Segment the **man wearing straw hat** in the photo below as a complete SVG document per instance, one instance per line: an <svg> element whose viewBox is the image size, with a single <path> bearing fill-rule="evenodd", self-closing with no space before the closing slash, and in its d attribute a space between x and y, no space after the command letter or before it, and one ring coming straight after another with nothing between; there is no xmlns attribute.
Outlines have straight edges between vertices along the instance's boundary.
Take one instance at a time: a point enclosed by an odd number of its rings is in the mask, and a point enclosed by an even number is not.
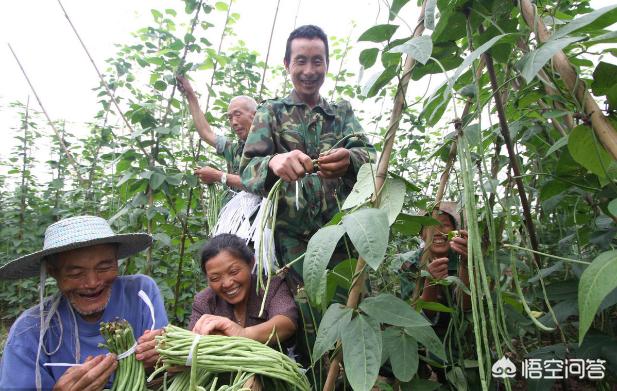
<svg viewBox="0 0 617 391"><path fill-rule="evenodd" d="M99 323L112 321L118 318L125 319L131 324L136 337L140 337L135 348L137 359L142 360L146 366L152 366L156 358L153 338L168 321L159 289L151 278L142 275L118 276L118 260L138 253L151 245L152 239L148 234L136 233L116 235L105 219L93 216L81 216L60 220L46 229L43 250L19 258L0 267L0 279L8 280L40 276L40 304L24 312L11 327L0 366L0 390L14 389L61 390L101 390L107 385L117 365L117 358L97 346L104 341L99 331ZM43 300L46 274L56 279L58 292Z"/></svg>

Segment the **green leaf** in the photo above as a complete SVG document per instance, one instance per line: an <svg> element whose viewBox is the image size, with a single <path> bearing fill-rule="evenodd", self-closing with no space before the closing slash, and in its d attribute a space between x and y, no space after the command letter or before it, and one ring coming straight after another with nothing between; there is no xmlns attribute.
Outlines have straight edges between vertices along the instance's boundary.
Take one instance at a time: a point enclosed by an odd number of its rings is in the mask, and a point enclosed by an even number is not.
<svg viewBox="0 0 617 391"><path fill-rule="evenodd" d="M421 310L425 309L431 311L438 312L453 313L454 309L450 307L444 305L438 302L433 302L425 301L421 299L418 299L416 303L416 308L417 310Z"/></svg>
<svg viewBox="0 0 617 391"><path fill-rule="evenodd" d="M420 343L424 345L429 352L444 360L447 360L445 351L444 346L442 342L436 334L431 326L424 326L420 327L409 327L405 328L405 332L411 336L415 339Z"/></svg>
<svg viewBox="0 0 617 391"><path fill-rule="evenodd" d="M184 175L180 173L178 174L170 175L165 178L167 179L165 179L168 184L172 186L177 186L181 184L182 182L183 176Z"/></svg>
<svg viewBox="0 0 617 391"><path fill-rule="evenodd" d="M611 156L606 152L602 146L596 139L592 129L585 125L579 125L573 129L569 135L568 149L574 160L591 172L600 177L606 177L606 172L612 160Z"/></svg>
<svg viewBox="0 0 617 391"><path fill-rule="evenodd" d="M425 28L430 30L434 30L435 28L435 16L436 4L436 0L427 0L425 8L425 16L424 20Z"/></svg>
<svg viewBox="0 0 617 391"><path fill-rule="evenodd" d="M359 56L359 61L362 66L367 69L371 67L375 64L379 50L378 48L370 48L362 51Z"/></svg>
<svg viewBox="0 0 617 391"><path fill-rule="evenodd" d="M394 0L392 3L391 8L390 6L389 21L395 20L394 19L399 12L401 8L409 2L409 0Z"/></svg>
<svg viewBox="0 0 617 391"><path fill-rule="evenodd" d="M528 53L521 59L517 66L521 69L521 74L528 84L534 79L540 70L555 54L567 46L582 39L579 37L567 37L559 39L547 41L535 50Z"/></svg>
<svg viewBox="0 0 617 391"><path fill-rule="evenodd" d="M458 67L450 81L450 86L454 85L460 76L467 70L470 65L495 44L499 41L505 37L509 36L511 34L502 34L494 37L485 43L468 55Z"/></svg>
<svg viewBox="0 0 617 391"><path fill-rule="evenodd" d="M432 54L433 44L430 36L420 36L412 39L402 44L392 48L388 51L395 53L404 53L408 55L416 60L422 64L426 64Z"/></svg>
<svg viewBox="0 0 617 391"><path fill-rule="evenodd" d="M617 11L617 4L601 8L585 15L575 19L563 27L558 30L551 36L550 40L556 40L561 38L569 34L585 27L592 23L605 14L612 11ZM617 14L616 12L612 12L608 17L614 22L616 18ZM608 25L612 24L610 20Z"/></svg>
<svg viewBox="0 0 617 391"><path fill-rule="evenodd" d="M370 391L377 379L381 360L382 350L382 338L379 323L372 319L364 315L360 314L353 319L345 329L341 329L342 339L345 374L354 391Z"/></svg>
<svg viewBox="0 0 617 391"><path fill-rule="evenodd" d="M303 263L303 274L306 291L311 302L318 306L321 304L321 296L317 294L324 288L321 286L326 284L326 280L324 277L328 263L338 242L345 232L345 228L340 225L332 225L321 228L313 235L309 241Z"/></svg>
<svg viewBox="0 0 617 391"><path fill-rule="evenodd" d="M613 199L608 205L608 209L611 214L615 217L617 217L617 199Z"/></svg>
<svg viewBox="0 0 617 391"><path fill-rule="evenodd" d="M398 66L391 66L376 74L372 76L362 90L362 95L370 98L374 96L395 77L398 73Z"/></svg>
<svg viewBox="0 0 617 391"><path fill-rule="evenodd" d="M378 43L389 40L397 29L398 25L385 24L381 24L372 27L367 30L359 37L358 41L369 41Z"/></svg>
<svg viewBox="0 0 617 391"><path fill-rule="evenodd" d="M368 298L362 301L359 308L373 318L378 320L382 323L403 327L419 327L426 326L430 327L430 323L421 315L412 308L409 304L397 297L387 293L383 293L377 296Z"/></svg>
<svg viewBox="0 0 617 391"><path fill-rule="evenodd" d="M345 200L342 207L343 210L353 208L364 203L374 192L375 187L374 180L374 176L377 168L377 164L365 163L360 168L357 175L357 179L352 190L349 195Z"/></svg>
<svg viewBox="0 0 617 391"><path fill-rule="evenodd" d="M228 9L228 5L226 3L222 2L218 2L216 3L215 4L215 8L220 11L227 11Z"/></svg>
<svg viewBox="0 0 617 391"><path fill-rule="evenodd" d="M404 382L410 381L417 372L419 362L418 351L418 346L416 340L412 337L405 333L400 329L389 327L383 333L383 351L387 350L393 372L396 378Z"/></svg>
<svg viewBox="0 0 617 391"><path fill-rule="evenodd" d="M579 321L579 345L581 344L592 323L598 309L601 303L608 294L617 287L617 254L617 250L613 250L602 253L595 258L591 264L582 274L579 282L578 291Z"/></svg>
<svg viewBox="0 0 617 391"><path fill-rule="evenodd" d="M606 95L609 91L611 87L617 83L617 81L614 76L617 75L617 65L616 65L601 61L596 67L593 73L593 82L591 83L591 87L593 94L597 96Z"/></svg>
<svg viewBox="0 0 617 391"><path fill-rule="evenodd" d="M157 80L154 84L154 88L159 91L165 91L167 87L167 83L161 80Z"/></svg>
<svg viewBox="0 0 617 391"><path fill-rule="evenodd" d="M551 146L547 152L546 151L545 157L547 157L564 146L568 144L568 135L565 136L561 138Z"/></svg>
<svg viewBox="0 0 617 391"><path fill-rule="evenodd" d="M153 172L150 177L150 185L153 190L155 190L159 188L165 180L165 175L162 174L157 172Z"/></svg>
<svg viewBox="0 0 617 391"><path fill-rule="evenodd" d="M332 349L337 340L341 338L341 331L346 328L351 320L353 310L338 303L333 303L324 314L320 323L313 350L312 362L317 362L328 350Z"/></svg>
<svg viewBox="0 0 617 391"><path fill-rule="evenodd" d="M381 191L379 208L387 212L389 225L392 225L401 211L404 203L406 190L405 182L399 179L393 178L387 178Z"/></svg>
<svg viewBox="0 0 617 391"><path fill-rule="evenodd" d="M343 217L342 223L351 241L358 252L364 259L369 266L375 270L379 267L385 255L388 243L389 231L388 218L385 212L381 210L372 208L361 209Z"/></svg>

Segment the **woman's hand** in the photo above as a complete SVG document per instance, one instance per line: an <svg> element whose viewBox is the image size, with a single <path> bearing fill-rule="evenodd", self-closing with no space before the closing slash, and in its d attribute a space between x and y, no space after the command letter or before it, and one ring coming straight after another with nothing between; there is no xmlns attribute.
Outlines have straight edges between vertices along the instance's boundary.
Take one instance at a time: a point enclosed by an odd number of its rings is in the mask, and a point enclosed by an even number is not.
<svg viewBox="0 0 617 391"><path fill-rule="evenodd" d="M448 275L448 265L449 259L445 257L437 258L432 260L428 265L428 271L432 276L433 278L438 279L445 279Z"/></svg>
<svg viewBox="0 0 617 391"><path fill-rule="evenodd" d="M459 230L459 235L453 238L450 242L450 248L465 258L467 257L468 253L467 251L468 233L466 230Z"/></svg>
<svg viewBox="0 0 617 391"><path fill-rule="evenodd" d="M195 333L202 335L218 335L247 337L245 329L228 318L209 314L205 314L196 323L192 331Z"/></svg>
<svg viewBox="0 0 617 391"><path fill-rule="evenodd" d="M159 357L159 355L156 349L156 342L155 337L162 334L163 330L161 328L156 330L146 330L142 336L137 340L138 344L135 350L136 355L136 359L143 362L145 368L152 368L155 364Z"/></svg>

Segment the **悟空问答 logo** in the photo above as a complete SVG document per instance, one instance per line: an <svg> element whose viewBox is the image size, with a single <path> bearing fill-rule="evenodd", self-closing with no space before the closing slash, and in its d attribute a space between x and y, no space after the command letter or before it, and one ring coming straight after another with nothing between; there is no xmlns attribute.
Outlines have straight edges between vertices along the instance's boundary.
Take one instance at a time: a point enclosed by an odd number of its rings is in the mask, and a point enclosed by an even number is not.
<svg viewBox="0 0 617 391"><path fill-rule="evenodd" d="M514 363L508 358L504 356L499 360L493 364L492 369L492 376L495 378L514 378L516 375L516 367Z"/></svg>

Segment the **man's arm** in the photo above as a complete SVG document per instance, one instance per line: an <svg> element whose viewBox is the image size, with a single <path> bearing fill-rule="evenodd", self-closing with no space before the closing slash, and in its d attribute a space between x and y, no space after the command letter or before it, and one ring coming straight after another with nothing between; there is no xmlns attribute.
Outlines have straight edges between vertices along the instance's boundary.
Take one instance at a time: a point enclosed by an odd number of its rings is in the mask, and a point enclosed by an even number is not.
<svg viewBox="0 0 617 391"><path fill-rule="evenodd" d="M186 96L189 106L189 110L191 114L197 131L203 141L216 148L216 135L212 130L201 109L196 95L189 81L183 76L177 76L178 83L178 87L182 93Z"/></svg>
<svg viewBox="0 0 617 391"><path fill-rule="evenodd" d="M228 186L237 190L244 190L241 182L241 178L239 175L226 173L207 166L195 170L194 172L201 180L203 182L207 184L219 183L223 183L223 175L226 174L226 180L224 184Z"/></svg>

